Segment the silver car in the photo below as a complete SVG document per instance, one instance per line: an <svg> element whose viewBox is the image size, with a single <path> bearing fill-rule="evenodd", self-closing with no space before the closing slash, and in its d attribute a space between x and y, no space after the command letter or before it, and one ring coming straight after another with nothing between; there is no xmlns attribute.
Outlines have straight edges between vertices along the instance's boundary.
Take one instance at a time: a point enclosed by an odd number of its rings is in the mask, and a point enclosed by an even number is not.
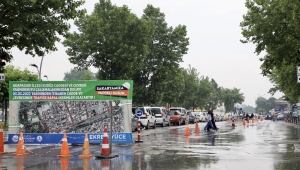
<svg viewBox="0 0 300 170"><path fill-rule="evenodd" d="M162 107L151 107L152 114L153 113L155 114L156 124L161 125L162 127L166 126L170 126L170 116L169 112L166 108Z"/></svg>

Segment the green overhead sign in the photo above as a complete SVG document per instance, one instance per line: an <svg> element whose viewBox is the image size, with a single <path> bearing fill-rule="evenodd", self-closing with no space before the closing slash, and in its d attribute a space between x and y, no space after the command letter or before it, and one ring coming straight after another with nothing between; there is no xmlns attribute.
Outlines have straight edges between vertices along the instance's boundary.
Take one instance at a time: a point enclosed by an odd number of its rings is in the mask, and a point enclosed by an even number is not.
<svg viewBox="0 0 300 170"><path fill-rule="evenodd" d="M133 80L103 80L99 81L9 81L9 100L12 101L68 101L73 101L96 100L132 100L133 88Z"/></svg>

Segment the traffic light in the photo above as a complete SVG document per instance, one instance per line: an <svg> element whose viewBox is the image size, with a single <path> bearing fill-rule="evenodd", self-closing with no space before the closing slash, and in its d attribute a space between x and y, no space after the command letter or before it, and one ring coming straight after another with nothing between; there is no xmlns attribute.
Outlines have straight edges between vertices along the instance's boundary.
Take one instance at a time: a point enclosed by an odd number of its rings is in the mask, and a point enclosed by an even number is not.
<svg viewBox="0 0 300 170"><path fill-rule="evenodd" d="M0 54L0 67L2 67L6 65L6 62L4 61L2 61L6 59L6 55L4 54Z"/></svg>

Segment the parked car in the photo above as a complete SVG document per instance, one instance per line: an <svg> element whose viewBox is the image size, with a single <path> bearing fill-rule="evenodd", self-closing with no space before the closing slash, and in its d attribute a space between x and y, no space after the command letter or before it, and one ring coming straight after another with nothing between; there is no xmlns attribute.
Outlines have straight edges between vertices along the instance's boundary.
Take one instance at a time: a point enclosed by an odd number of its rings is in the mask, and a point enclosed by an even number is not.
<svg viewBox="0 0 300 170"><path fill-rule="evenodd" d="M187 120L188 122L188 118L186 109L181 107L172 107L168 110L173 111L179 111L179 112L184 119L184 121L183 123L184 125Z"/></svg>
<svg viewBox="0 0 300 170"><path fill-rule="evenodd" d="M169 112L166 108L162 107L151 107L151 111L155 114L156 124L158 124L162 126L163 128L165 125L170 126L170 117Z"/></svg>
<svg viewBox="0 0 300 170"><path fill-rule="evenodd" d="M154 128L155 130L156 126L155 114L153 113L152 112L150 107L138 107L143 113L144 114L140 117L140 121L142 125L143 126L147 129L149 129L150 126ZM135 113L136 108L134 106L132 109L132 113L136 114Z"/></svg>
<svg viewBox="0 0 300 170"><path fill-rule="evenodd" d="M138 127L138 117L136 115L132 114L131 121L131 126L132 132L135 131L137 131Z"/></svg>
<svg viewBox="0 0 300 170"><path fill-rule="evenodd" d="M265 118L265 120L272 120L272 118L270 114L267 114Z"/></svg>
<svg viewBox="0 0 300 170"><path fill-rule="evenodd" d="M197 122L204 122L205 120L205 118L202 112L194 112L196 119Z"/></svg>
<svg viewBox="0 0 300 170"><path fill-rule="evenodd" d="M194 113L189 111L188 110L187 114L189 122L190 123L195 123L196 121L196 117Z"/></svg>
<svg viewBox="0 0 300 170"><path fill-rule="evenodd" d="M180 111L176 110L171 110L170 113L170 121L173 125L175 124L180 125L185 123L185 119L182 115Z"/></svg>

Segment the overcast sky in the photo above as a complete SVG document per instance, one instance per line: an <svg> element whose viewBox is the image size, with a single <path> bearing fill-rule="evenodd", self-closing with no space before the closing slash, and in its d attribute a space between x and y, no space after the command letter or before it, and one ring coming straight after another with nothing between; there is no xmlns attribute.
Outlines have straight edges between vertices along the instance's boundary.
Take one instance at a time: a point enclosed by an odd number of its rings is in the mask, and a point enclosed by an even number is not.
<svg viewBox="0 0 300 170"><path fill-rule="evenodd" d="M190 43L188 53L183 58L184 62L180 65L187 68L189 64L197 69L201 75L215 79L219 86L231 89L235 87L241 90L245 97L245 104L250 105L255 107L255 101L258 96L269 98L268 90L273 86L266 77L261 76L259 56L254 53L255 45L251 44L242 44L239 40L243 38L241 34L241 29L239 25L242 20L242 16L247 10L244 4L245 0L215 0L211 1L189 0L112 0L112 3L118 6L127 5L139 18L142 14L143 10L149 3L155 7L159 7L166 17L166 21L169 25L174 27L180 24L187 26L187 34L190 39ZM75 66L69 63L68 56L65 52L66 48L61 45L61 43L57 43L58 51L45 56L42 67L42 76L47 75L50 80L63 80L64 74ZM33 72L37 72L36 68L28 66L31 62L40 65L40 57L33 58L14 48L12 52L14 56L13 65L23 68L27 68ZM92 12L94 8L94 4L99 0L85 0L87 1L83 7L87 9L88 13ZM274 97L278 98L282 96L282 93L277 93ZM91 71L97 71L93 67ZM72 29L76 29L73 25Z"/></svg>

